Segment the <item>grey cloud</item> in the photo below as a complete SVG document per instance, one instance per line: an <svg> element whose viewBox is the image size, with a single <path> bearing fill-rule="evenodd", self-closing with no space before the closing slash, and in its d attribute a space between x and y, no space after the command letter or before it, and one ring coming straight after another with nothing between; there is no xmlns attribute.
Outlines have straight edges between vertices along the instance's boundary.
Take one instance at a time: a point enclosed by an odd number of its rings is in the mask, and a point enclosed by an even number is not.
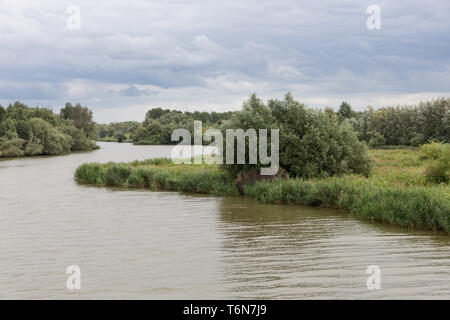
<svg viewBox="0 0 450 320"><path fill-rule="evenodd" d="M145 103L143 99L151 97L166 102L193 104L205 103L224 106L245 97L254 90L263 95L292 91L294 95L319 101L321 96L331 99L348 95L375 94L381 95L440 92L449 93L450 83L450 45L448 38L450 15L450 2L443 0L432 0L425 4L419 0L397 1L380 0L382 29L373 32L366 28L366 8L373 2L356 0L332 1L263 0L235 1L192 1L188 3L178 0L164 2L137 0L130 3L118 0L93 2L85 0L76 1L81 8L82 30L67 30L66 25L66 8L72 1L41 1L37 2L7 0L2 2L0 10L0 82L13 83L0 88L0 99L49 99L59 103L68 96L81 97L99 107L112 104L107 100L113 91L122 98L118 99L122 105ZM80 80L88 84L83 90L68 89L66 85ZM156 90L141 89L149 86L160 89Z"/></svg>
<svg viewBox="0 0 450 320"><path fill-rule="evenodd" d="M146 96L157 95L158 93L157 91L151 90L141 89L141 90L137 88L134 85L122 90L119 91L120 95L125 96L133 97L142 96Z"/></svg>

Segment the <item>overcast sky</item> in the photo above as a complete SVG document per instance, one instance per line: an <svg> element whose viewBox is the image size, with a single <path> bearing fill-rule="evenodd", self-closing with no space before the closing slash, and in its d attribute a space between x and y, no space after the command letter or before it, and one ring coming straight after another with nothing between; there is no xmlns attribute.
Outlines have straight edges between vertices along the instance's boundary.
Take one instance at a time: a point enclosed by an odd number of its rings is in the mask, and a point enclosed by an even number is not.
<svg viewBox="0 0 450 320"><path fill-rule="evenodd" d="M0 103L5 106L19 99L31 106L46 106L58 111L65 102L81 103L94 110L95 120L101 122L133 120L143 120L146 110L157 106L187 110L223 111L239 109L246 98L254 92L264 99L275 97L281 98L288 90L299 100L313 107L329 106L337 108L342 100L348 101L357 109L417 102L439 96L450 96L450 0L369 1L359 0L324 1L276 0L264 1L258 0L140 1L126 0L90 1L50 1L0 0ZM381 30L368 30L366 23L368 17L367 6L377 4L381 10ZM71 4L80 7L81 29L69 29L67 9Z"/></svg>

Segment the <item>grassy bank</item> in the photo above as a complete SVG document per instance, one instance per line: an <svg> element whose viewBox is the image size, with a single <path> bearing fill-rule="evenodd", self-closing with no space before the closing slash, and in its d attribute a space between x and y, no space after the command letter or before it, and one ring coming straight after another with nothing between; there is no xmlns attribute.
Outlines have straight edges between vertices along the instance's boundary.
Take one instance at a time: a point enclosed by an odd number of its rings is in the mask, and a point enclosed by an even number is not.
<svg viewBox="0 0 450 320"><path fill-rule="evenodd" d="M419 159L418 152L414 150L370 150L371 155L375 160L374 170L369 178L355 175L309 180L298 179L278 180L271 182L258 182L244 188L244 195L269 203L300 204L343 209L353 216L416 229L440 230L450 234L450 184L433 184L423 176L429 161ZM132 188L140 187L155 190L171 190L214 194L219 195L233 195L238 194L234 179L215 165L176 165L165 159L155 159L138 162L131 163L85 164L79 167L75 173L76 182L101 186L122 186Z"/></svg>
<svg viewBox="0 0 450 320"><path fill-rule="evenodd" d="M133 188L147 188L154 191L161 190L181 191L219 195L231 195L238 194L236 186L232 177L227 173L219 169L214 165L185 165L187 164L177 165L173 164L170 159L151 159L143 161L137 161L130 163L111 163L102 164L94 163L84 164L77 168L75 175L75 179L78 183L95 185L100 186L119 186Z"/></svg>

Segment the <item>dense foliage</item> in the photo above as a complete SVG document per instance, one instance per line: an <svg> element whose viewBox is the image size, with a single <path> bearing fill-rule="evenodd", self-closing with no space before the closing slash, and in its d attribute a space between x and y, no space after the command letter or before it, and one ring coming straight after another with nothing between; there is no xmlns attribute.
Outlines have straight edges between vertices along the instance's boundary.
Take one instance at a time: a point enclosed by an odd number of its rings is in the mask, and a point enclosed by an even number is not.
<svg viewBox="0 0 450 320"><path fill-rule="evenodd" d="M427 168L426 172L426 176L429 181L437 183L448 183L450 180L450 144L445 144L432 142L428 144L422 145L419 151L421 159L432 160Z"/></svg>
<svg viewBox="0 0 450 320"><path fill-rule="evenodd" d="M351 124L358 134L359 140L365 142L371 147L376 147L388 145L395 146L401 145L410 146L418 146L431 141L450 143L450 99L439 98L434 100L411 106L386 107L375 110L370 106L364 111L354 111L348 102L343 102L336 113L332 108L327 107L324 112L330 119L327 124L335 125L344 122ZM202 121L204 130L211 128L218 128L236 112L187 112L158 108L153 108L148 111L142 124L134 121L97 125L98 134L97 139L102 141L121 142L132 142L136 144L176 144L171 139L171 134L175 129L182 128L186 129L193 134L193 124L194 120ZM310 116L311 110L300 114L295 114L289 119L285 114L283 122L290 123L290 128L294 127L298 116ZM277 100L270 100L268 106L274 105ZM319 121L323 124L327 121L323 119ZM329 131L334 132L335 127Z"/></svg>
<svg viewBox="0 0 450 320"><path fill-rule="evenodd" d="M74 107L68 103L61 111L61 115L57 115L48 109L42 108L31 108L17 101L14 105L9 105L6 109L0 106L0 157L9 157L43 155L57 155L67 153L71 151L82 151L91 150L96 147L92 139L95 135L92 117L92 112L88 109L79 105Z"/></svg>
<svg viewBox="0 0 450 320"><path fill-rule="evenodd" d="M220 125L222 121L231 117L232 112L225 112L221 113L215 112L187 112L158 108L153 108L148 111L142 124L133 121L127 122L115 123L104 125L98 125L98 140L104 141L123 142L132 142L135 144L163 145L176 144L176 141L171 141L171 136L173 131L180 128L187 129L193 137L194 120L202 121L204 131L212 127L216 128Z"/></svg>
<svg viewBox="0 0 450 320"><path fill-rule="evenodd" d="M406 145L417 146L432 141L450 143L450 99L439 98L434 100L426 102L422 102L417 105L411 106L386 107L375 110L370 107L364 111L356 112L351 109L350 105L344 102L340 107L336 115L340 120L348 119L353 125L358 132L360 139L368 143L371 147L375 147L385 145Z"/></svg>
<svg viewBox="0 0 450 320"><path fill-rule="evenodd" d="M242 111L234 113L231 119L223 123L222 128L226 129L233 128L246 130L252 128L256 130L261 129L279 129L279 150L280 166L288 172L290 176L309 178L321 176L321 177L346 174L350 173L369 174L371 167L371 162L368 156L365 144L358 141L357 135L349 121L338 121L338 117L330 117L327 113L307 108L287 94L284 100L273 99L268 101L267 106L253 94L244 104ZM246 164L225 165L226 169L236 173L242 170L247 170L257 166L248 164L248 154L246 154ZM268 152L272 149L268 146Z"/></svg>
<svg viewBox="0 0 450 320"><path fill-rule="evenodd" d="M101 141L110 142L132 142L137 130L141 125L141 123L134 121L128 121L124 122L115 122L108 124L96 124L96 130L98 134L97 140Z"/></svg>

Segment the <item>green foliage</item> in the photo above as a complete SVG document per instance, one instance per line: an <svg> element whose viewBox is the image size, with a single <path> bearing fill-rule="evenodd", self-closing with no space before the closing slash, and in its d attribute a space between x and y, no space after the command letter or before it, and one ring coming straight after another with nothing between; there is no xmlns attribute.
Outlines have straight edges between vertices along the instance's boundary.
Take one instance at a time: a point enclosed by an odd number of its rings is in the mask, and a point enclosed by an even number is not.
<svg viewBox="0 0 450 320"><path fill-rule="evenodd" d="M6 115L6 112L4 108L2 108L4 107L0 105L0 123L3 123L1 122L5 119Z"/></svg>
<svg viewBox="0 0 450 320"><path fill-rule="evenodd" d="M428 160L432 159L433 160L438 159L441 155L444 148L447 148L445 144L437 143L433 141L427 144L425 144L420 147L419 154L419 158L423 160Z"/></svg>
<svg viewBox="0 0 450 320"><path fill-rule="evenodd" d="M450 180L450 144L441 144L439 150L439 154L436 158L434 153L432 159L436 159L431 162L426 170L425 174L428 180L437 183L448 183Z"/></svg>
<svg viewBox="0 0 450 320"><path fill-rule="evenodd" d="M0 157L17 157L22 156L24 155L23 146L25 141L24 140L17 137L11 138L8 139L6 136L0 138Z"/></svg>
<svg viewBox="0 0 450 320"><path fill-rule="evenodd" d="M83 151L95 149L95 142L91 139L86 136L81 130L73 126L67 124L58 128L61 132L71 137L72 140L71 145L71 151Z"/></svg>
<svg viewBox="0 0 450 320"><path fill-rule="evenodd" d="M280 137L279 145L280 149L280 164L291 176L309 178L321 176L322 177L352 173L368 175L371 168L371 162L367 153L367 149L363 143L359 142L355 131L348 121L339 122L336 117L331 117L326 113L307 108L302 104L293 99L291 95L287 94L284 100L271 99L267 106L253 94L244 104L243 110L234 114L230 120L224 123L222 129L241 129L246 130L252 128L258 132L258 129L279 129ZM240 171L258 168L260 166L248 164L248 152L246 152L246 164L227 164L223 167L235 174Z"/></svg>
<svg viewBox="0 0 450 320"><path fill-rule="evenodd" d="M74 177L75 177L75 181L79 183L90 184L97 184L101 185L103 180L102 181L103 174L104 174L102 165L97 163L91 163L89 164L84 164L78 167L75 172Z"/></svg>
<svg viewBox="0 0 450 320"><path fill-rule="evenodd" d="M29 156L33 156L40 155L44 154L44 147L39 139L33 136L34 137L31 137L26 144L24 151L25 155Z"/></svg>
<svg viewBox="0 0 450 320"><path fill-rule="evenodd" d="M112 164L106 168L103 181L104 180L106 185L111 186L119 186L124 184L127 180L131 172L131 166L124 164Z"/></svg>
<svg viewBox="0 0 450 320"><path fill-rule="evenodd" d="M423 102L415 106L389 107L381 108L375 111L371 108L363 112L357 112L354 117L355 119L355 127L359 133L359 137L373 147L377 147L384 144L391 145L406 145L417 146L432 141L450 143L450 98L439 98L428 102Z"/></svg>
<svg viewBox="0 0 450 320"><path fill-rule="evenodd" d="M355 112L348 102L343 101L336 113L329 106L325 110L325 114L335 122L339 124L346 121L357 131L357 135L360 140L366 142L371 148L377 148L386 145L396 146L400 145L411 146L418 146L431 141L450 143L450 99L439 98L434 100L411 106L386 107L375 110L371 107L364 111ZM171 141L171 133L178 128L187 129L193 136L193 124L194 120L202 121L204 130L222 127L227 123L235 112L187 112L158 108L153 108L148 111L143 122L125 122L99 125L95 126L98 133L97 139L101 141L130 142L137 144L176 144L177 142ZM65 118L74 118L72 110L77 107L66 106L67 111L62 112ZM282 122L289 122L291 127L300 114L296 114L289 120L284 116ZM312 172L319 170L312 164L308 164ZM79 114L83 114L79 106Z"/></svg>
<svg viewBox="0 0 450 320"><path fill-rule="evenodd" d="M139 145L157 145L161 144L166 145L177 144L177 141L171 141L171 134L176 129L182 128L188 130L193 136L193 128L195 120L201 121L206 129L209 127L218 127L222 121L230 118L232 112L219 113L215 112L210 113L206 112L184 112L173 110L157 108L153 108L148 111L143 123L135 122L126 122L97 125L98 136L97 139L101 141L126 142L132 142Z"/></svg>
<svg viewBox="0 0 450 320"><path fill-rule="evenodd" d="M153 190L164 190L181 191L222 195L235 195L238 193L233 178L226 172L221 170L217 170L217 167L209 165L174 165L170 159L150 159L141 162L137 161L127 164L123 163L117 164L112 163L104 164L93 163L80 165L75 172L75 179L78 183L91 184L102 186L126 186L132 188L147 188Z"/></svg>
<svg viewBox="0 0 450 320"><path fill-rule="evenodd" d="M386 139L382 135L377 132L374 132L372 136L369 141L369 146L373 148L383 146L386 144Z"/></svg>
<svg viewBox="0 0 450 320"><path fill-rule="evenodd" d="M132 142L135 135L137 131L141 124L136 121L127 121L125 122L116 122L108 124L96 124L97 140L107 142Z"/></svg>
<svg viewBox="0 0 450 320"><path fill-rule="evenodd" d="M50 110L43 108L30 108L20 102L16 102L5 110L2 106L0 109L1 118L0 125L0 157L34 156L37 155L55 155L67 153L71 151L80 151L91 150L96 147L94 142L84 133L83 129L78 129L74 124L73 120L67 120L55 114Z"/></svg>
<svg viewBox="0 0 450 320"><path fill-rule="evenodd" d="M96 137L95 128L95 124L93 120L93 112L86 107L83 107L79 104L75 104L77 105L73 107L71 103L66 103L64 108L60 109L60 116L64 119L73 121L75 127L81 130L87 137L92 139Z"/></svg>
<svg viewBox="0 0 450 320"><path fill-rule="evenodd" d="M30 135L35 143L40 143L42 146L42 154L49 155L55 155L62 154L70 152L70 149L73 141L72 141L71 137L59 131L53 127L47 122L41 119L37 118L32 118L29 122Z"/></svg>
<svg viewBox="0 0 450 320"><path fill-rule="evenodd" d="M337 114L342 119L350 119L354 117L355 117L355 113L350 106L351 105L344 101L340 106L338 111Z"/></svg>

